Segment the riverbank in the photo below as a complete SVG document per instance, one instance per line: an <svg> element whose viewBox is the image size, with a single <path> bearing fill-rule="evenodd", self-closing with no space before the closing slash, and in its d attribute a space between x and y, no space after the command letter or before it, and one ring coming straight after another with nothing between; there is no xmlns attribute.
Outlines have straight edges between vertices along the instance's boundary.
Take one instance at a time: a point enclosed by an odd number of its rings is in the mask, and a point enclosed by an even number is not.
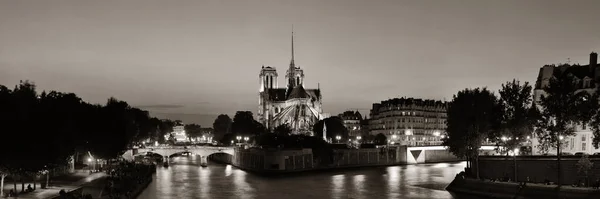
<svg viewBox="0 0 600 199"><path fill-rule="evenodd" d="M466 178L459 174L455 178L446 188L446 190L456 195L461 196L475 196L489 198L497 198L501 199L508 198L512 199L519 198L558 198L581 199L585 199L600 198L600 190L596 189L565 186L560 187L560 189L555 185L548 185L536 183L531 183L521 184L514 182L496 182Z"/></svg>

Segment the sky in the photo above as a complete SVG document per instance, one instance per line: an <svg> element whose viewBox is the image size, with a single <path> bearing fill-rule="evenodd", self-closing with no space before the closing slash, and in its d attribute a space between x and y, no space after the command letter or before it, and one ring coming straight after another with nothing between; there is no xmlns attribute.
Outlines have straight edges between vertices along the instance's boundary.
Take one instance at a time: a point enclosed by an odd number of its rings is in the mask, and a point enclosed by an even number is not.
<svg viewBox="0 0 600 199"><path fill-rule="evenodd" d="M0 0L0 83L11 88L21 80L31 80L42 90L55 90L75 93L90 103L104 103L111 96L150 111L153 115L211 126L217 115L223 113L233 116L236 110L257 111L258 105L259 72L262 65L278 68L280 86L285 84L284 74L291 57L291 30L295 32L295 63L305 71L305 88L316 88L319 83L323 95L323 110L333 115L348 110L359 110L366 115L372 104L395 97L408 97L447 100L464 88L486 87L497 91L501 84L514 78L534 83L541 65L566 62L587 64L590 51L600 51L600 0L418 0L412 1L390 0L189 0L166 1L146 0L100 0L92 1L70 0Z"/></svg>

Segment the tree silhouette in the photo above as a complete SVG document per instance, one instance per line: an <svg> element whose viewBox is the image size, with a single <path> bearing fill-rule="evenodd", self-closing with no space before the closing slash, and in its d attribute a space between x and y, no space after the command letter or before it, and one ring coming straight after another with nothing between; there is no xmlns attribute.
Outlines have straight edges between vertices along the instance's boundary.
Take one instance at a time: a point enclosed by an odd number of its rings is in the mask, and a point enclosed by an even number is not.
<svg viewBox="0 0 600 199"><path fill-rule="evenodd" d="M292 131L290 127L286 124L283 124L278 126L273 130L273 134L274 133L281 136L286 136L291 135Z"/></svg>
<svg viewBox="0 0 600 199"><path fill-rule="evenodd" d="M266 129L262 124L255 120L254 120L252 112L248 111L237 111L233 119L233 122L231 126L231 130L233 134L240 135L253 136L258 135L266 131Z"/></svg>
<svg viewBox="0 0 600 199"><path fill-rule="evenodd" d="M374 141L373 139L374 144L380 145L384 145L387 144L387 138L384 134L380 133L376 135L375 134Z"/></svg>
<svg viewBox="0 0 600 199"><path fill-rule="evenodd" d="M202 136L202 130L200 125L196 124L186 124L184 127L185 132L187 137L190 139L195 138L193 137L198 137Z"/></svg>
<svg viewBox="0 0 600 199"><path fill-rule="evenodd" d="M342 140L348 140L349 136L348 135L348 130L344 125L343 121L340 117L334 116L332 117L326 118L323 120L318 121L313 127L313 132L316 138L317 137L322 138L323 136L323 124L326 124L327 138L330 139L335 140L336 136L340 136Z"/></svg>
<svg viewBox="0 0 600 199"><path fill-rule="evenodd" d="M544 93L541 97L540 104L542 108L540 115L541 116L536 125L536 133L540 142L542 147L548 148L551 147L556 148L557 152L558 170L558 177L557 184L561 186L560 151L563 146L561 142L561 137L571 136L575 134L575 126L588 123L597 109L598 97L587 92L578 92L579 88L574 76L570 74L562 74L551 78L547 87L543 88Z"/></svg>
<svg viewBox="0 0 600 199"><path fill-rule="evenodd" d="M447 129L448 137L443 139L443 145L448 147L449 151L458 157L467 158L468 162L467 167L472 168L473 162L477 163L479 154L479 150L484 140L498 127L500 120L501 107L496 96L485 88L477 88L475 89L465 89L454 96L452 101L449 105L447 112ZM477 168L477 178L479 178L479 171Z"/></svg>
<svg viewBox="0 0 600 199"><path fill-rule="evenodd" d="M514 80L511 82L506 82L499 91L500 96L499 101L501 108L500 116L501 122L499 128L490 135L489 139L497 144L507 150L512 150L519 147L526 137L532 133L535 122L535 118L531 114L532 97L531 96L532 88L527 81L522 85L518 80ZM503 153L507 153L507 151L503 151Z"/></svg>
<svg viewBox="0 0 600 199"><path fill-rule="evenodd" d="M215 120L213 124L213 127L215 136L214 140L219 140L223 139L224 135L231 132L230 131L231 125L233 121L232 120L229 116L225 114L220 114Z"/></svg>

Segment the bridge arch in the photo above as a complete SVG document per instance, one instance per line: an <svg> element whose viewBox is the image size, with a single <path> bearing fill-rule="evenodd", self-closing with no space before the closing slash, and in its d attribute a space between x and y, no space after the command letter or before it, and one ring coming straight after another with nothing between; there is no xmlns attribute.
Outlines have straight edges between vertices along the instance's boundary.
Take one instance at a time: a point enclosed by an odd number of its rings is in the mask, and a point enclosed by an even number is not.
<svg viewBox="0 0 600 199"><path fill-rule="evenodd" d="M180 153L187 152L191 153L196 154L202 157L207 157L213 154L222 153L228 154L234 157L234 151L233 147L224 147L202 146L169 146L165 147L151 147L135 149L131 149L127 151L122 157L128 160L133 160L134 156L144 153L144 154L149 152L159 154L165 157L165 156L169 157L175 154Z"/></svg>

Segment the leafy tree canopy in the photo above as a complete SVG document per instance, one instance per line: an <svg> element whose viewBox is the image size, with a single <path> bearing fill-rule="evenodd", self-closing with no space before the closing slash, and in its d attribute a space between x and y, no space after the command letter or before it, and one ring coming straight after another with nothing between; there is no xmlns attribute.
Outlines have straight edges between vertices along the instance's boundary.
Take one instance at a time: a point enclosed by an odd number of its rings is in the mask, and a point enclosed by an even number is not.
<svg viewBox="0 0 600 199"><path fill-rule="evenodd" d="M453 98L447 110L447 130L448 136L443 139L443 145L448 147L449 151L458 157L474 157L478 155L478 151L482 143L498 126L500 122L500 117L501 107L496 96L485 88L478 88L474 89L466 89L459 92Z"/></svg>
<svg viewBox="0 0 600 199"><path fill-rule="evenodd" d="M343 140L347 140L349 136L348 135L348 129L344 126L343 119L339 117L335 116L332 117L326 118L317 122L313 127L313 132L315 137L323 138L323 124L326 124L326 131L328 139L336 140L335 139L336 136L341 136L342 141Z"/></svg>

